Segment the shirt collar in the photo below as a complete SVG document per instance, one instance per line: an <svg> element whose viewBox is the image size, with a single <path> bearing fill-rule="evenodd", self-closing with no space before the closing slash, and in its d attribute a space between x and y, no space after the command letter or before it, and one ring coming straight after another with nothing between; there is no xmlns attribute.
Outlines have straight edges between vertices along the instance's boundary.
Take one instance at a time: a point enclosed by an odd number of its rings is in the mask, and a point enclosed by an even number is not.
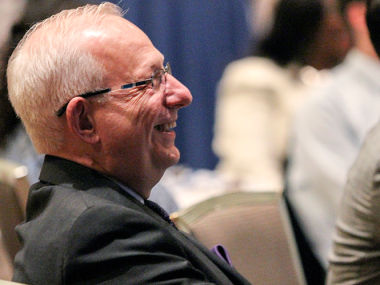
<svg viewBox="0 0 380 285"><path fill-rule="evenodd" d="M347 61L349 65L350 65L360 72L361 74L365 74L367 79L375 86L378 86L378 80L380 73L380 61L375 59L376 58L371 57L366 54L355 48L354 48L348 53L347 57Z"/></svg>
<svg viewBox="0 0 380 285"><path fill-rule="evenodd" d="M111 180L115 183L124 191L130 195L138 201L143 204L144 204L144 200L143 197L142 197L134 191L120 182L112 178L107 176L107 178Z"/></svg>

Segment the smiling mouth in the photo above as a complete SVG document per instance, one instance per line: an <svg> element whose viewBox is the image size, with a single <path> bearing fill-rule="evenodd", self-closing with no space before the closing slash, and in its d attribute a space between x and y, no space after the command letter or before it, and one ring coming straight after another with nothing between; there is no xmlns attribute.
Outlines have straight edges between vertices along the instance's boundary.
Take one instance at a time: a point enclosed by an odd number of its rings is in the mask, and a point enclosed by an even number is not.
<svg viewBox="0 0 380 285"><path fill-rule="evenodd" d="M172 129L176 127L176 122L172 122L164 124L156 125L154 128L160 132L168 132L172 131Z"/></svg>

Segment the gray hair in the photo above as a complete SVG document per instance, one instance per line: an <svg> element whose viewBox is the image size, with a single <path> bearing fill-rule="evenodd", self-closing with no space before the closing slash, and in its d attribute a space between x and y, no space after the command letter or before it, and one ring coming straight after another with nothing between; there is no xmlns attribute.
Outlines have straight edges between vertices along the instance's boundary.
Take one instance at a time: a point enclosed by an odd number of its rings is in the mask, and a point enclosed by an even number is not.
<svg viewBox="0 0 380 285"><path fill-rule="evenodd" d="M37 151L43 153L52 153L58 151L62 146L64 141L63 134L63 127L54 112L76 95L104 87L105 70L102 64L84 48L79 44L80 34L84 28L100 27L103 19L110 15L123 16L122 8L108 2L98 5L88 5L75 9L65 10L42 21L33 25L18 44L9 61L7 71L8 89L10 101L17 114L21 119ZM33 36L38 38L32 40Z"/></svg>

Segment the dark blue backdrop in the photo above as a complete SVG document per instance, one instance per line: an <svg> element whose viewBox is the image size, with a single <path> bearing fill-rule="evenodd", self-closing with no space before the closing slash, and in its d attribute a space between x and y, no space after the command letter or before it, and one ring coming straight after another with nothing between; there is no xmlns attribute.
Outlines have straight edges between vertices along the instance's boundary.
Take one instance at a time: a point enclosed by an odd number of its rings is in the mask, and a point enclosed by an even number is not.
<svg viewBox="0 0 380 285"><path fill-rule="evenodd" d="M194 168L206 168L213 169L217 160L211 149L213 130L216 85L222 74L223 70L227 63L246 54L250 33L248 15L249 8L247 0L129 0L123 1L112 1L128 11L125 17L141 28L151 39L154 44L165 56L166 60L171 62L174 75L189 88L193 96L193 102L191 106L180 111L178 125L176 129L177 137L176 142L181 152L181 163Z"/></svg>

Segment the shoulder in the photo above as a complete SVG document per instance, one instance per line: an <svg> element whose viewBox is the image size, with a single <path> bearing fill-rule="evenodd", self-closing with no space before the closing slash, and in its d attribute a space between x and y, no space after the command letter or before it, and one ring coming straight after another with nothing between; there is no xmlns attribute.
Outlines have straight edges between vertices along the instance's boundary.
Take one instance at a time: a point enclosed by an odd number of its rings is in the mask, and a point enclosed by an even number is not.
<svg viewBox="0 0 380 285"><path fill-rule="evenodd" d="M122 202L114 202L106 193L104 197L100 197L90 192L76 190L70 187L62 186L44 186L39 188L37 184L32 191L30 205L34 209L29 214L27 221L16 229L25 243L17 262L21 266L34 271L40 280L51 280L52 283L56 283L56 278L71 279L81 278L81 274L87 278L105 276L115 268L120 268L120 259L127 263L124 267L133 264L132 260L134 254L140 259L154 248L158 251L165 249L174 251L178 255L183 255L181 248L177 246L175 239L160 221L144 210L143 205L139 205L130 199L124 199L120 193L118 197ZM105 270L94 270L99 264L103 266ZM111 189L105 189L105 191L116 192ZM41 267L45 269L40 273Z"/></svg>
<svg viewBox="0 0 380 285"><path fill-rule="evenodd" d="M344 189L337 220L334 241L334 249L331 258L332 264L331 271L334 276L340 267L350 268L351 272L361 272L364 265L372 263L379 258L380 247L379 243L380 235L379 231L380 219L380 197L379 193L380 189L380 144L378 143L380 139L380 123L370 131L361 149L357 158L348 174L347 182ZM368 276L373 273L368 271Z"/></svg>
<svg viewBox="0 0 380 285"><path fill-rule="evenodd" d="M225 84L243 84L256 85L254 84L263 85L273 85L273 83L279 84L283 83L284 84L289 80L288 75L285 68L279 66L271 60L269 59L258 57L248 57L232 62L227 66L225 70L221 81Z"/></svg>
<svg viewBox="0 0 380 285"><path fill-rule="evenodd" d="M308 125L310 125L314 122L315 123L319 123L325 122L329 120L335 120L335 118L341 115L343 111L342 111L344 100L343 96L345 96L344 92L341 91L340 84L336 84L337 76L331 72L328 76L324 77L323 81L318 84L307 90L307 95L304 101L297 111L295 115L295 123L299 122L303 125L306 119Z"/></svg>
<svg viewBox="0 0 380 285"><path fill-rule="evenodd" d="M99 197L86 191L80 191L66 185L55 186L38 183L32 186L28 202L27 215L26 221L15 228L23 242L23 246L15 261L16 267L15 271L19 276L27 272L35 272L27 278L31 278L27 283L47 283L51 284L60 283L68 258L73 251L86 250L92 248L96 253L96 236L108 235L111 239L113 231L117 232L122 226L133 228L127 224L137 220L141 221L143 216L137 209L133 209L133 202L127 202L123 204L113 202L105 197ZM111 188L104 191L113 191ZM22 277L23 282L28 280Z"/></svg>
<svg viewBox="0 0 380 285"><path fill-rule="evenodd" d="M349 173L348 178L347 188L353 188L356 190L363 188L371 189L380 186L380 143L379 145L380 137L380 122L370 130L367 135L361 147L358 155L354 163L352 168ZM358 186L362 186L359 189Z"/></svg>
<svg viewBox="0 0 380 285"><path fill-rule="evenodd" d="M341 63L328 72L329 75L317 86L313 89L312 96L313 94L312 104L322 106L335 105L335 108L344 108L347 102L356 101L360 102L362 96L358 96L358 93L362 93L367 94L369 87L368 80L362 78L365 73L354 67L361 64L357 63L353 64L352 53Z"/></svg>
<svg viewBox="0 0 380 285"><path fill-rule="evenodd" d="M380 123L378 123L368 134L351 169L349 171L346 185L344 191L341 208L341 215L343 215L343 219L357 219L360 221L368 223L372 223L379 220L378 218L380 211L379 205L380 201L379 193L380 187L380 146L379 142L380 138Z"/></svg>
<svg viewBox="0 0 380 285"><path fill-rule="evenodd" d="M45 185L40 182L32 186L30 196L28 203L28 210L29 218L32 222L35 218L39 219L43 217L42 221L48 220L54 223L55 220L64 217L63 223L71 226L80 218L84 216L89 217L93 216L97 219L101 219L103 215L122 214L139 215L144 212L142 207L138 207L139 202L127 194L122 192L122 190L118 191L107 186L92 187L88 189L77 190L75 185Z"/></svg>

